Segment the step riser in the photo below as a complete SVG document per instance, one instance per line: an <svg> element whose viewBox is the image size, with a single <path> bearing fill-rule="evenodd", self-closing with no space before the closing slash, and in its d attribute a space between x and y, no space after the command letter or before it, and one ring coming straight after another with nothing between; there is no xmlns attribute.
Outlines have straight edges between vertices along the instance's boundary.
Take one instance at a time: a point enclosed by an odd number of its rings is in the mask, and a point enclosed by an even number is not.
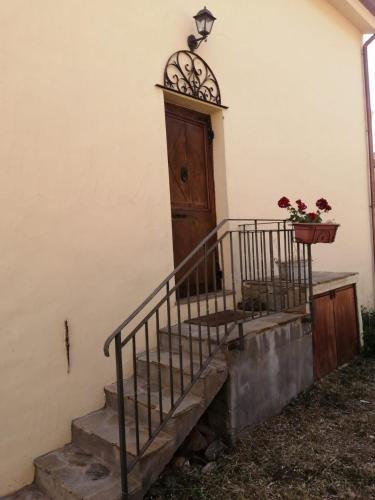
<svg viewBox="0 0 375 500"><path fill-rule="evenodd" d="M172 367L172 372L173 388L175 393L178 393L175 398L179 396L181 389L180 370L175 367ZM170 389L170 373L169 366L161 364L160 367L160 373L162 385ZM147 376L147 363L142 360L137 360L137 371L139 376L146 378ZM155 383L158 381L159 373L158 366L154 363L150 363L150 378L151 382ZM201 377L196 383L191 390L192 393L202 397L204 381ZM191 378L190 373L184 372L183 376L184 390L186 389L191 382ZM195 376L199 367L195 364L193 367Z"/></svg>
<svg viewBox="0 0 375 500"><path fill-rule="evenodd" d="M133 398L125 397L125 415L131 417L135 419L135 402ZM148 423L148 413L147 408L143 403L138 402L138 416L140 421L146 424ZM116 394L106 392L106 404L110 407L117 410L118 407L117 396ZM157 409L151 408L151 422L153 428L160 424L160 413Z"/></svg>
<svg viewBox="0 0 375 500"><path fill-rule="evenodd" d="M78 447L87 452L99 457L102 460L110 464L118 465L120 462L120 457L119 448L115 445L93 434L89 433L72 423L72 442ZM129 456L127 458L129 462L133 458Z"/></svg>
<svg viewBox="0 0 375 500"><path fill-rule="evenodd" d="M215 383L215 370L213 370L213 375L209 376L205 376L205 370L203 373L193 385L190 393L199 397L205 398L208 390L207 386ZM175 396L175 400L179 395L181 390L180 371L177 367L172 367L172 376L174 392L179 393ZM170 373L169 366L161 364L160 367L161 380L164 387L170 388ZM147 374L147 362L141 359L137 359L137 367L138 375L146 378ZM158 380L158 367L155 363L150 363L150 379L151 383L156 383ZM184 373L183 381L184 385L184 392L191 382L190 373ZM195 377L200 366L194 365L194 375ZM220 360L224 355L223 353L219 353L215 358Z"/></svg>
<svg viewBox="0 0 375 500"><path fill-rule="evenodd" d="M209 355L208 342L206 339L199 343L199 340L192 338L191 345L192 352L195 357L198 357L200 352L200 344L202 351L202 357L206 359ZM169 351L169 338L168 333L160 332L160 345L162 350ZM181 336L181 343L182 351L189 355L190 351L190 339L184 336ZM179 335L171 335L172 352L179 352L180 346L179 339ZM216 336L211 336L212 340L216 340ZM213 349L214 345L210 348Z"/></svg>
<svg viewBox="0 0 375 500"><path fill-rule="evenodd" d="M83 450L96 456L107 463L119 466L120 462L120 451L117 445L110 443L110 442L92 434L87 433L82 429L74 425L73 421L72 430L72 442ZM137 472L143 475L151 474L150 468L152 468L154 463L153 455L157 456L159 452L163 454L163 450L159 450L155 453L150 455L144 455L134 468L133 471ZM127 459L128 465L132 463L135 457L127 452ZM140 444L141 448L144 442L141 442Z"/></svg>

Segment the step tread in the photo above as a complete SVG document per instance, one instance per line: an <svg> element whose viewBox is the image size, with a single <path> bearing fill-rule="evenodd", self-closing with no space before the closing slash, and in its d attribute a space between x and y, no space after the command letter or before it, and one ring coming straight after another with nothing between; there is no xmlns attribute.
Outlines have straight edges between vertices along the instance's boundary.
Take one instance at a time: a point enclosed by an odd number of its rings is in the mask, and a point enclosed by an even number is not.
<svg viewBox="0 0 375 500"><path fill-rule="evenodd" d="M119 447L118 422L118 415L117 411L109 407L105 408L91 413L77 419L73 420L73 425L88 434L94 435L114 446ZM137 456L136 439L136 430L135 421L132 417L126 416L126 443L127 453L134 456ZM158 451L171 442L173 438L168 434L164 432L159 432L158 434L142 456L148 456ZM139 423L139 431L140 447L147 442L149 437L147 425L140 420Z"/></svg>
<svg viewBox="0 0 375 500"><path fill-rule="evenodd" d="M35 459L34 463L37 468L51 476L52 474L54 482L58 481L60 487L69 492L73 492L78 498L86 500L100 500L104 498L111 500L120 499L120 481L119 468L105 464L102 460L98 460L94 455L85 452L74 445L69 444L61 448ZM131 493L141 489L141 484L135 476L135 474L131 474L129 478L129 487Z"/></svg>
<svg viewBox="0 0 375 500"><path fill-rule="evenodd" d="M217 333L220 341L224 337L225 333L230 331L230 330L234 325L234 323L229 323L226 325L227 331L224 325L207 327L202 324L200 334L199 331L199 326L195 324L183 322L179 325L177 324L160 328L160 333L168 334L170 329L171 334L178 336L181 330L181 335L186 338L190 338L190 331L192 340L199 340L200 338L203 340L208 340L209 336L212 343L217 343Z"/></svg>
<svg viewBox="0 0 375 500"><path fill-rule="evenodd" d="M226 370L226 362L213 357L210 361L206 369L202 372L201 377L204 378L213 374L217 370L221 371ZM190 374L191 369L190 360L190 355L183 351L182 354L182 368L185 374ZM172 351L171 356L172 367L179 370L181 369L180 358L180 354ZM170 361L169 352L161 349L160 354L160 364L169 367ZM149 350L149 358L151 364L159 364L157 350ZM195 353L192 357L193 363L193 373L196 374L200 368L199 357ZM147 357L146 353L142 353L137 356L137 360L143 362L147 362ZM203 363L207 360L204 358Z"/></svg>
<svg viewBox="0 0 375 500"><path fill-rule="evenodd" d="M5 496L0 498L2 500L50 500L52 499L43 492L34 484L26 487L10 495Z"/></svg>
<svg viewBox="0 0 375 500"><path fill-rule="evenodd" d="M186 412L195 407L204 404L204 400L198 396L188 393L175 410L172 417L175 417ZM137 379L137 394L138 402L147 407L148 402L147 383L145 379L139 376ZM158 412L160 411L159 396L159 384L151 381L150 386L150 396L152 409ZM163 414L169 413L171 406L170 390L169 386L162 386L162 404ZM124 396L129 399L134 400L134 376L124 380ZM106 391L117 396L117 386L115 382L105 388ZM181 394L179 390L174 390L174 401L177 401Z"/></svg>

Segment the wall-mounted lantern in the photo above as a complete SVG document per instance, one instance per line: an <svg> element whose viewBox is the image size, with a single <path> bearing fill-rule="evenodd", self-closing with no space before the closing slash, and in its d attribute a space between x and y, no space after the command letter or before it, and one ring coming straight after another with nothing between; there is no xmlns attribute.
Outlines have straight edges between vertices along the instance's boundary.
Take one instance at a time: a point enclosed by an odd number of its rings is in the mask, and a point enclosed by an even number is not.
<svg viewBox="0 0 375 500"><path fill-rule="evenodd" d="M193 52L197 49L203 40L206 41L208 36L211 32L213 24L216 19L210 11L205 7L194 16L196 23L197 30L201 37L197 39L194 34L189 35L187 41L190 51Z"/></svg>

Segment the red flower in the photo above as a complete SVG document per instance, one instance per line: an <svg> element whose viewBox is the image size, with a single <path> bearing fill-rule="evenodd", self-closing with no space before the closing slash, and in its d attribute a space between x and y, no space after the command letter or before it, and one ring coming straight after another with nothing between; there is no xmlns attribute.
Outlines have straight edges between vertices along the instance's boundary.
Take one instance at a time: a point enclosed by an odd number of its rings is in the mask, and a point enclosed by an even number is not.
<svg viewBox="0 0 375 500"><path fill-rule="evenodd" d="M280 198L280 200L278 202L278 206L281 208L289 208L291 206L290 201L289 199L284 196L285 197Z"/></svg>
<svg viewBox="0 0 375 500"><path fill-rule="evenodd" d="M314 221L317 218L318 214L313 212L309 213L307 215L310 220L310 221Z"/></svg>
<svg viewBox="0 0 375 500"><path fill-rule="evenodd" d="M299 200L296 200L296 202L298 209L299 212L304 213L305 209L306 211L307 206L301 199L297 199Z"/></svg>
<svg viewBox="0 0 375 500"><path fill-rule="evenodd" d="M323 212L327 212L331 210L332 210L332 208L328 203L326 199L322 198L317 200L316 205L319 209L325 211Z"/></svg>

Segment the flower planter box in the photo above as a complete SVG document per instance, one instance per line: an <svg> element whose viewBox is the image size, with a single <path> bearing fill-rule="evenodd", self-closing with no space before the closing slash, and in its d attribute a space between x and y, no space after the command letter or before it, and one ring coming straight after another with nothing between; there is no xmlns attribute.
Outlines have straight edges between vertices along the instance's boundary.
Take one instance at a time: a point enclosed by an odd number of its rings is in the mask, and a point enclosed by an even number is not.
<svg viewBox="0 0 375 500"><path fill-rule="evenodd" d="M339 224L311 223L295 223L293 225L295 232L295 238L296 242L301 243L309 244L322 243L330 243L334 242L336 234Z"/></svg>

